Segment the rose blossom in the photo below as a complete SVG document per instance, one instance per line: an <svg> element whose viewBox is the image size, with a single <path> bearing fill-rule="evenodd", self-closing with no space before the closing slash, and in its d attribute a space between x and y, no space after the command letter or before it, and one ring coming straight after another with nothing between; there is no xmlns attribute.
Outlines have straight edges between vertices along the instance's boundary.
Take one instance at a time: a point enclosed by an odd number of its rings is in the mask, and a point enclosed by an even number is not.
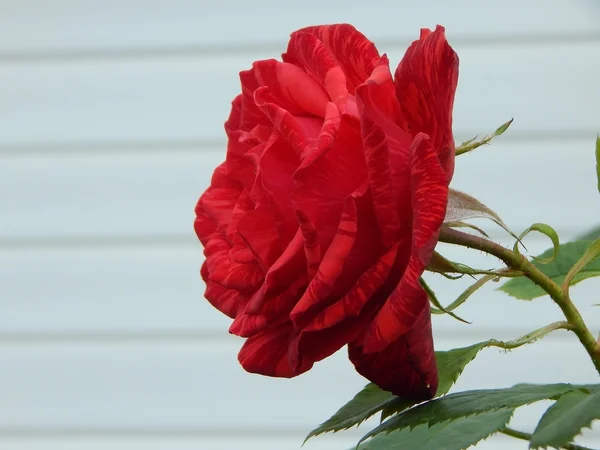
<svg viewBox="0 0 600 450"><path fill-rule="evenodd" d="M205 260L201 270L207 301L234 320L229 332L247 338L238 356L246 371L280 377L294 377L310 369L316 363L348 344L349 357L358 372L384 389L415 401L432 397L437 389L437 372L433 346L429 301L419 281L432 255L446 211L449 183L453 173L455 147L451 128L453 100L458 78L458 58L446 40L443 27L421 31L420 39L411 44L392 77L386 55L380 56L374 44L349 24L308 27L293 33L282 62L273 59L254 62L251 69L240 73L242 92L233 102L230 116L225 125L228 141L226 161L216 168L210 185L197 204L194 228L204 247Z"/></svg>

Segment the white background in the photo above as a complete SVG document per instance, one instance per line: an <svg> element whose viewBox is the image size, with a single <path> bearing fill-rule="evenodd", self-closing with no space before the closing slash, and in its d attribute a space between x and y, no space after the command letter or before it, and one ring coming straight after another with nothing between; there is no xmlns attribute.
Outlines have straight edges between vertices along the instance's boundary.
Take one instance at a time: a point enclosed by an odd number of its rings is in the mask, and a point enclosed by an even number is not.
<svg viewBox="0 0 600 450"><path fill-rule="evenodd" d="M460 58L460 78L455 110L456 141L489 132L513 116L515 121L509 132L491 146L458 158L453 186L472 194L496 210L517 233L538 220L552 224L566 241L600 222L600 198L595 186L593 145L600 123L600 4L592 0L418 1L284 1L86 0L1 0L0 5L0 448L10 450L235 450L298 450L305 434L355 394L367 382L354 372L343 351L318 365L310 373L293 380L275 380L247 374L237 364L236 353L243 341L227 334L228 320L203 301L203 287L198 273L203 254L192 229L194 203L207 186L212 169L224 158L224 125L230 102L240 89L237 73L257 59L280 56L290 32L305 25L346 21L355 24L397 63L409 42L418 36L419 28L443 24ZM598 381L585 354L567 332L559 332L548 339L508 354L488 348L465 372L456 389L505 386L519 382ZM474 323L470 326L436 316L435 335L440 350L492 338L512 338L560 318L559 310L544 298L526 304L499 294L490 285L457 312ZM594 332L599 332L598 281L591 281L571 291ZM307 450L349 448L368 428L309 441ZM466 284L431 278L442 302L450 303ZM531 432L544 404L517 413L513 426ZM474 253L443 248L447 256L490 267L497 263ZM528 448L525 443L494 437L476 448L495 450ZM542 237L527 239L528 249L535 254L549 245ZM587 431L581 443L600 448L600 431ZM504 233L490 225L494 237L510 245Z"/></svg>

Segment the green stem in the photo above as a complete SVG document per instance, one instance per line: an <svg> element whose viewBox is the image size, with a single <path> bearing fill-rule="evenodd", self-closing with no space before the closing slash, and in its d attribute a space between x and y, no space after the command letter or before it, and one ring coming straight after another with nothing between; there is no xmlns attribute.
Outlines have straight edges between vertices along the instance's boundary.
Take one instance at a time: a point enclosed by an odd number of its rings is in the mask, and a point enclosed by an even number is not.
<svg viewBox="0 0 600 450"><path fill-rule="evenodd" d="M589 355L596 369L600 375L600 345L585 324L578 310L563 289L522 255L508 249L487 239L465 233L443 226L440 234L439 241L458 245L478 250L495 256L503 261L509 268L523 272L526 277L539 286L552 298L562 311L567 321L571 325L571 329L577 336Z"/></svg>
<svg viewBox="0 0 600 450"><path fill-rule="evenodd" d="M517 339L510 341L499 341L494 339L488 340L485 347L496 347L508 350L515 349L524 345L532 343L542 338L551 332L556 330L563 329L574 331L574 326L567 322L562 321L558 322L555 322L546 326L529 333Z"/></svg>
<svg viewBox="0 0 600 450"><path fill-rule="evenodd" d="M506 427L499 431L504 434L515 438L524 440L529 442L532 438L532 434L516 430ZM560 447L565 450L594 450L587 447L581 446L574 444L566 444Z"/></svg>

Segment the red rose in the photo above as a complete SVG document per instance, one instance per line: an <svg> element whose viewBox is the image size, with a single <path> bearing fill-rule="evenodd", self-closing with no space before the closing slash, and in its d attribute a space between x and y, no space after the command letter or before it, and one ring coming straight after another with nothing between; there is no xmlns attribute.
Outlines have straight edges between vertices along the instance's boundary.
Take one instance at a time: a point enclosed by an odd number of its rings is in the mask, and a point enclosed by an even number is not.
<svg viewBox="0 0 600 450"><path fill-rule="evenodd" d="M421 37L410 46L392 78L387 57L380 56L373 43L349 24L309 27L293 33L282 62L273 59L254 62L252 69L240 73L242 92L233 102L231 114L225 125L228 141L226 160L215 170L210 186L197 203L195 230L205 248L206 259L200 272L207 285L205 295L211 304L234 320L229 332L247 338L238 359L247 371L278 377L293 377L310 369L315 362L327 357L347 344L350 358L358 372L381 387L403 397L418 400L433 397L438 384L431 329L429 301L419 281L435 247L446 210L449 184L453 172L455 147L451 128L453 100L458 78L458 58L445 39L444 27L421 31Z"/></svg>

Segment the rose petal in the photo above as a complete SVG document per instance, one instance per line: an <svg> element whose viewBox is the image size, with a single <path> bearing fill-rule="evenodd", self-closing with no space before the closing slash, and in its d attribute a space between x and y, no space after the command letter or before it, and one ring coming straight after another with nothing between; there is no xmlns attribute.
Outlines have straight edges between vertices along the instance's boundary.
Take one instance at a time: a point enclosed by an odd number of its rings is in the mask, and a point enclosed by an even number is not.
<svg viewBox="0 0 600 450"><path fill-rule="evenodd" d="M328 247L334 235L347 197L359 187L366 178L366 171L360 134L357 123L349 116L339 117L335 115L326 121L317 142L307 150L306 156L293 176L296 187L292 195L292 202L295 209L299 211L313 223L318 233L321 244L324 248ZM338 110L330 103L332 109Z"/></svg>
<svg viewBox="0 0 600 450"><path fill-rule="evenodd" d="M233 211L242 191L242 186L227 175L227 164L223 163L215 169L211 181L211 185L200 198L197 208L201 208L206 215L213 219L217 227L226 229L231 221Z"/></svg>
<svg viewBox="0 0 600 450"><path fill-rule="evenodd" d="M277 225L278 232L285 246L292 239L298 228L292 203L290 199L294 188L293 175L300 163L300 157L295 150L278 132L274 132L268 142L258 163L257 174L257 183L261 189L266 201L269 205Z"/></svg>
<svg viewBox="0 0 600 450"><path fill-rule="evenodd" d="M243 190L238 198L231 215L231 219L227 228L225 235L231 246L229 254L230 259L235 262L244 263L257 262L256 256L251 250L238 231L238 225L241 219L247 214L255 210L255 206L247 190Z"/></svg>
<svg viewBox="0 0 600 450"><path fill-rule="evenodd" d="M242 118L242 110L243 96L240 94L232 101L230 114L227 120L224 125L227 134L229 135L229 132L239 130Z"/></svg>
<svg viewBox="0 0 600 450"><path fill-rule="evenodd" d="M254 62L253 67L254 75L260 86L265 86L269 88L270 102L276 104L293 115L312 115L324 118L326 105L329 101L329 97L320 84L308 75L300 68L292 64L284 63L271 59Z"/></svg>
<svg viewBox="0 0 600 450"><path fill-rule="evenodd" d="M307 216L300 210L296 211L296 212L301 231L304 241L304 247L307 264L307 279L310 280L317 274L317 271L321 262L321 246L316 228Z"/></svg>
<svg viewBox="0 0 600 450"><path fill-rule="evenodd" d="M332 101L342 113L345 112L348 95L348 91L346 79L343 70L322 42L312 33L299 31L292 34L288 47L287 52L282 55L284 61L287 61L301 67L324 87Z"/></svg>
<svg viewBox="0 0 600 450"><path fill-rule="evenodd" d="M255 91L255 99L256 103L263 111L275 127L292 147L298 155L302 154L309 143L306 135L305 135L301 125L297 121L291 113L272 102L270 92L268 87L261 87Z"/></svg>
<svg viewBox="0 0 600 450"><path fill-rule="evenodd" d="M237 227L238 223L242 218L246 214L251 211L255 209L255 204L248 191L244 189L240 193L232 210L226 232L226 235L229 240L233 240L234 235L237 233Z"/></svg>
<svg viewBox="0 0 600 450"><path fill-rule="evenodd" d="M433 253L444 218L447 204L448 192L448 180L428 137L423 134L418 134L411 149L411 183L413 211L411 256L400 283L380 310L365 334L364 351L368 353L380 351L384 349L413 327L416 319L428 302L427 297L420 284L419 280Z"/></svg>
<svg viewBox="0 0 600 450"><path fill-rule="evenodd" d="M282 254L271 267L265 277L265 281L249 302L243 313L239 314L230 327L230 332L240 336L250 336L259 332L269 325L280 323L284 321L289 321L289 313L306 288L306 261L303 246L303 237L299 230L295 237Z"/></svg>
<svg viewBox="0 0 600 450"><path fill-rule="evenodd" d="M384 243L387 247L395 242L400 234L407 232L410 224L410 216L404 213L411 208L409 178L408 170L411 140L411 136L398 127L398 123L403 121L399 106L394 94L394 87L387 59L385 54L367 82L357 88L357 96L368 175L377 219Z"/></svg>
<svg viewBox="0 0 600 450"><path fill-rule="evenodd" d="M258 146L265 145L256 138L248 138L248 133L238 130L228 132L229 139L227 145L227 153L225 166L227 175L232 179L238 182L246 189L250 189L254 183L255 173L255 169L254 165L247 155L252 149Z"/></svg>
<svg viewBox="0 0 600 450"><path fill-rule="evenodd" d="M358 316L367 303L371 300L375 303L382 304L394 287L393 282L391 287L387 286L388 280L393 267L398 268L397 262L399 245L397 244L389 249L378 259L351 282L344 293L331 301L327 291L323 292L309 286L307 292L292 312L290 317L297 328L302 328L304 332L313 332L327 329L349 318ZM384 299L373 298L377 293L379 297L384 294ZM330 287L323 283L326 289ZM310 311L311 315L306 314Z"/></svg>
<svg viewBox="0 0 600 450"><path fill-rule="evenodd" d="M245 293L252 293L261 286L265 275L259 264L255 262L246 263L246 264L231 260L230 254L231 245L221 233L214 233L206 245L204 251L206 259L209 276L209 280L218 284L228 289L233 289Z"/></svg>
<svg viewBox="0 0 600 450"><path fill-rule="evenodd" d="M254 93L261 85L256 78L254 71L250 69L239 73L242 90L242 94L240 118L238 128L247 131L249 131L257 125L269 125L270 123L268 119L262 111L256 104L254 100Z"/></svg>
<svg viewBox="0 0 600 450"><path fill-rule="evenodd" d="M405 118L413 135L423 132L431 137L433 147L439 155L442 165L450 180L454 169L454 158L455 146L452 131L452 112L455 93L458 81L458 57L446 40L444 27L438 25L434 32L427 30L422 30L420 39L411 44L397 68L395 74L396 94L401 106Z"/></svg>
<svg viewBox="0 0 600 450"><path fill-rule="evenodd" d="M393 274L403 262L398 257L398 245L394 245L379 259L359 276L356 281L342 297L332 303L328 298L322 299L324 304L320 306L318 301L314 304L321 307L320 311L313 307L310 311L312 316L305 312L290 316L297 328L301 330L293 360L297 363L301 363L306 358L311 361L318 361L329 356L354 339L363 332L365 326L372 318L377 309L385 300L397 282Z"/></svg>
<svg viewBox="0 0 600 450"><path fill-rule="evenodd" d="M416 318L412 328L405 334L390 344L382 351L375 353L365 353L360 340L352 343L348 346L349 357L358 372L381 388L407 400L422 401L433 397L437 389L438 379L431 326L429 303L425 302L424 307Z"/></svg>
<svg viewBox="0 0 600 450"><path fill-rule="evenodd" d="M244 309L250 298L250 296L233 289L228 289L210 281L208 266L206 260L201 267L201 275L206 284L204 296L214 307L231 318L235 318L238 313Z"/></svg>
<svg viewBox="0 0 600 450"><path fill-rule="evenodd" d="M315 35L324 45L330 52L344 72L347 83L347 89L350 94L353 94L357 86L363 83L370 75L376 65L379 61L380 56L374 44L355 28L351 25L347 24L314 26L301 29L295 33L310 33Z"/></svg>
<svg viewBox="0 0 600 450"><path fill-rule="evenodd" d="M290 323L267 329L247 339L240 351L238 355L238 359L243 368L249 372L269 376L291 378L305 372L311 368L314 363L307 361L298 367L292 365L290 357L290 349L294 344L296 333Z"/></svg>
<svg viewBox="0 0 600 450"><path fill-rule="evenodd" d="M315 316L345 295L358 279L378 257L384 250L376 232L376 225L373 220L372 200L368 190L368 186L365 182L361 187L347 198L335 235L306 291L290 313L290 317L297 328L304 328Z"/></svg>
<svg viewBox="0 0 600 450"><path fill-rule="evenodd" d="M203 246L206 246L209 240L212 235L216 230L216 226L215 221L206 214L201 203L200 199L197 204L195 212L196 216L194 223L194 229L197 235Z"/></svg>
<svg viewBox="0 0 600 450"><path fill-rule="evenodd" d="M237 230L243 239L247 246L261 266L264 272L267 272L277 259L283 252L284 248L280 238L279 231L269 208L265 205L261 205L257 209L247 212L239 221L237 225Z"/></svg>

